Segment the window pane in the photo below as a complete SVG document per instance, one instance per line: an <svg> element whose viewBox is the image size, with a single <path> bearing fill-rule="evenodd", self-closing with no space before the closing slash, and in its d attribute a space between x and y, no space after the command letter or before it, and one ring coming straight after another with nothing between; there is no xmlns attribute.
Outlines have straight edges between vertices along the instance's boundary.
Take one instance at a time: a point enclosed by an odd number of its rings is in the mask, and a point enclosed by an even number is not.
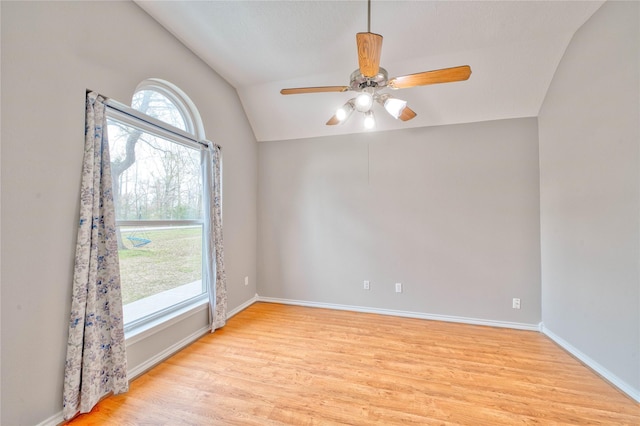
<svg viewBox="0 0 640 426"><path fill-rule="evenodd" d="M191 300L206 293L203 283L203 250L205 238L203 231L203 175L201 165L201 150L178 143L146 132L132 125L110 118L108 122L108 129L113 185L113 197L115 205L125 327L132 327L157 318ZM121 225L122 221L127 221L126 226Z"/></svg>
<svg viewBox="0 0 640 426"><path fill-rule="evenodd" d="M179 108L168 98L159 92L152 90L143 90L136 92L133 97L131 107L145 114L167 123L177 128L187 131L192 131L187 126L185 118Z"/></svg>
<svg viewBox="0 0 640 426"><path fill-rule="evenodd" d="M203 192L199 150L184 146L161 138L112 120L108 120L108 127L113 184L113 189L117 220L166 220L199 219L203 218L202 197Z"/></svg>
<svg viewBox="0 0 640 426"><path fill-rule="evenodd" d="M155 226L119 227L124 247L119 252L125 324L204 293L202 281L202 243L203 232L202 225L195 226Z"/></svg>

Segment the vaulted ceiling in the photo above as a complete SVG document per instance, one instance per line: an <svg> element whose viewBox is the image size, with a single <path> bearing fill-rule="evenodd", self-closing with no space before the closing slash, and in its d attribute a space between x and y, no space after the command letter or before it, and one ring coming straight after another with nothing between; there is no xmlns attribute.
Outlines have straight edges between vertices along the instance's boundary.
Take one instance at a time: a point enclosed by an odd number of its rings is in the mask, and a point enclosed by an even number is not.
<svg viewBox="0 0 640 426"><path fill-rule="evenodd" d="M408 101L408 105L419 115L407 123L394 119L378 105L376 110L376 131L458 123L537 116L557 66L573 34L604 2L600 1L392 1L373 0L371 7L371 31L384 36L381 64L388 72L390 77L462 65L470 65L473 73L468 81L416 87L393 91L394 96ZM355 33L367 31L367 1L138 1L136 3L236 88L256 137L260 141L292 139L362 132L362 114L355 113L346 123L335 126L324 125L337 108L354 96L353 92L280 95L280 89L289 87L349 85L349 76L358 66Z"/></svg>

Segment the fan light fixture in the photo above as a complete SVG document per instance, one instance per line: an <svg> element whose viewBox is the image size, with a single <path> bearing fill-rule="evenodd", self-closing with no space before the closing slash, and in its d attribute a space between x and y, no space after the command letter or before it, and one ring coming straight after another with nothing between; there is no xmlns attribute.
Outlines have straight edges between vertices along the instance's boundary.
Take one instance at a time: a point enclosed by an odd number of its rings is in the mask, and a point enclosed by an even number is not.
<svg viewBox="0 0 640 426"><path fill-rule="evenodd" d="M388 113L396 119L401 118L407 104L404 100L391 97L389 94L379 94L365 89L356 96L348 101L336 111L335 116L326 124L340 124L345 122L352 114L354 109L365 114L364 123L364 128L369 131L375 127L375 118L372 109L374 101L382 105Z"/></svg>

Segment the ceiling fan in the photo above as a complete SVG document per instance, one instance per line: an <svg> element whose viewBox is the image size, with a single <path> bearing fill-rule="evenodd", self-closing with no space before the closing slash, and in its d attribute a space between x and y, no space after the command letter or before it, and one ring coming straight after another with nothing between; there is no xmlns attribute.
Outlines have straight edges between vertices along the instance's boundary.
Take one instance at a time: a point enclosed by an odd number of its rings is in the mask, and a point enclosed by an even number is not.
<svg viewBox="0 0 640 426"><path fill-rule="evenodd" d="M425 85L467 80L471 74L471 68L467 65L412 74L396 77L389 79L387 71L380 66L380 62L383 36L370 32L371 12L371 0L368 0L368 25L367 32L356 33L359 68L350 75L350 84L346 86L332 86L289 88L283 89L279 92L284 95L329 92L340 92L353 91L359 93L348 101L327 121L326 125L336 125L345 122L355 110L365 113L364 126L367 130L375 127L375 120L372 109L375 102L381 104L390 115L405 122L412 119L418 115L408 106L406 101L392 97L390 94L378 92L384 88L401 89Z"/></svg>

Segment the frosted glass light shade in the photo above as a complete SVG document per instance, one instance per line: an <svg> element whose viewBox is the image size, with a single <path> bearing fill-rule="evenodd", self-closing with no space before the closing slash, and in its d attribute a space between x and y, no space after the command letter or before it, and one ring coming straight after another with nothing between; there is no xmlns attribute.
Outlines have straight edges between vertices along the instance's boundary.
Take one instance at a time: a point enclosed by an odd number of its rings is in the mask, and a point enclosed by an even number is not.
<svg viewBox="0 0 640 426"><path fill-rule="evenodd" d="M364 127L366 130L370 130L374 128L375 126L375 118L372 111L369 111L365 113L364 123Z"/></svg>
<svg viewBox="0 0 640 426"><path fill-rule="evenodd" d="M373 97L370 93L366 92L361 92L355 99L355 107L358 111L363 112L368 112L371 108L373 104Z"/></svg>
<svg viewBox="0 0 640 426"><path fill-rule="evenodd" d="M390 115L397 119L399 117L406 106L407 102L406 101L394 98L387 98L384 103L384 107Z"/></svg>
<svg viewBox="0 0 640 426"><path fill-rule="evenodd" d="M342 106L337 110L335 116L338 121L343 122L349 118L349 117L352 113L354 109L353 103L354 104L353 98L352 100L350 100Z"/></svg>

